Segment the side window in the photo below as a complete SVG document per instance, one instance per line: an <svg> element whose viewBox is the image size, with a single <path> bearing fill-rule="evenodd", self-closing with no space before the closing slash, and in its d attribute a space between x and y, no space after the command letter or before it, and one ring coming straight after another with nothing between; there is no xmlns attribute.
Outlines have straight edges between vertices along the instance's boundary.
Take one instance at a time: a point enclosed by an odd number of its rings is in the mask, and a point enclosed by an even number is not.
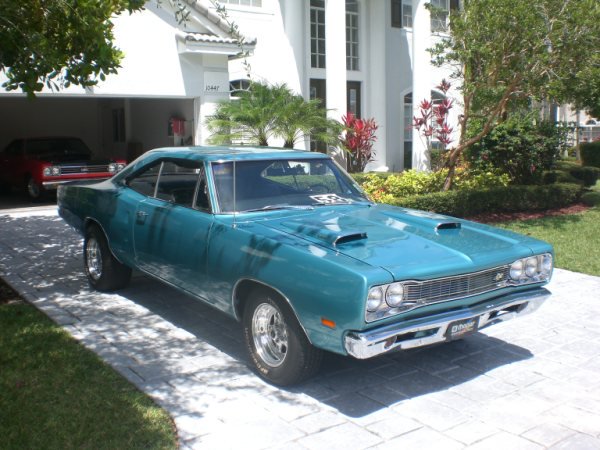
<svg viewBox="0 0 600 450"><path fill-rule="evenodd" d="M132 178L127 181L127 185L132 189L141 194L147 196L154 196L156 184L161 167L161 163L157 163L149 168L137 174Z"/></svg>
<svg viewBox="0 0 600 450"><path fill-rule="evenodd" d="M192 207L199 177L202 170L202 163L194 161L191 162L187 161L176 162L172 161L164 161L160 172L158 186L156 193L157 198L180 205L188 207Z"/></svg>
<svg viewBox="0 0 600 450"><path fill-rule="evenodd" d="M210 211L210 206L208 188L205 171L203 167L200 172L200 175L196 200L195 208L204 211Z"/></svg>

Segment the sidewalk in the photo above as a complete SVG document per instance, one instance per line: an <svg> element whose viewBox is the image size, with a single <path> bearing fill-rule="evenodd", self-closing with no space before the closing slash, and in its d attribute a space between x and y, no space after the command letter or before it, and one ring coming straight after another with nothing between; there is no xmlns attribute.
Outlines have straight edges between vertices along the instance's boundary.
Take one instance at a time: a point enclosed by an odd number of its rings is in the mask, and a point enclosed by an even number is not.
<svg viewBox="0 0 600 450"><path fill-rule="evenodd" d="M223 314L145 276L135 274L129 287L117 294L102 294L89 289L82 268L81 239L57 216L54 207L32 210L0 211L0 275L19 292L166 409L174 418L183 448L221 449L306 448L345 449L510 449L600 449L600 278L556 269L550 289L555 295L533 315L495 326L462 341L361 361L328 354L317 377L293 389L280 389L262 382L248 367L239 324Z"/></svg>

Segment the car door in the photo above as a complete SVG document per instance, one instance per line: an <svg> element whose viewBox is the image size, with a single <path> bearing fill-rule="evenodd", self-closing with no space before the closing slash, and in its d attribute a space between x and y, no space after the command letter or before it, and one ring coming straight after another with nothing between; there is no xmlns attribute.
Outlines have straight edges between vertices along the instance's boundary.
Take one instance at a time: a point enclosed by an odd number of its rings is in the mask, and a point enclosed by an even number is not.
<svg viewBox="0 0 600 450"><path fill-rule="evenodd" d="M143 270L195 295L207 300L211 297L206 293L207 259L207 250L209 234L213 224L213 216L210 212L206 189L206 180L203 164L195 161L162 161L154 196L147 197L137 205L133 227L133 236L136 265Z"/></svg>

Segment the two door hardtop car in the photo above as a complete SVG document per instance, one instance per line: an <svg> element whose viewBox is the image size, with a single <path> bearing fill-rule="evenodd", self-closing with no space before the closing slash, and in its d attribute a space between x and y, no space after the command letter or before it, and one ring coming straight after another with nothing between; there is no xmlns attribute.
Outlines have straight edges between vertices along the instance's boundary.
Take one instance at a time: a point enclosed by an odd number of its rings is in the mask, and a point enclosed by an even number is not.
<svg viewBox="0 0 600 450"><path fill-rule="evenodd" d="M58 194L59 214L84 236L84 268L91 285L100 290L114 290L126 286L133 267L159 279L241 320L248 353L259 376L281 386L296 383L317 372L323 350L363 359L390 352L462 338L485 327L533 311L551 294L542 286L550 280L553 267L553 248L545 242L480 224L426 212L372 203L355 182L329 156L319 153L278 149L200 147L153 150L143 155L111 179L97 184L60 186Z"/></svg>
<svg viewBox="0 0 600 450"><path fill-rule="evenodd" d="M25 187L30 199L35 200L42 198L45 192L51 190L56 190L59 184L75 180L101 180L108 179L125 167L125 160L101 158L94 157L87 145L80 138L70 137L46 137L42 138L15 139L0 154L0 185L16 187Z"/></svg>

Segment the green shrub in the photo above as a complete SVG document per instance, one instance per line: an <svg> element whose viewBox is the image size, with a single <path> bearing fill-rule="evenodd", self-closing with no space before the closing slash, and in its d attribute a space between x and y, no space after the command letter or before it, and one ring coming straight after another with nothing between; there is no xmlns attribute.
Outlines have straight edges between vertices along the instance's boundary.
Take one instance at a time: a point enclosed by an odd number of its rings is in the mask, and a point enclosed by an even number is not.
<svg viewBox="0 0 600 450"><path fill-rule="evenodd" d="M378 174L368 174L361 183L364 190L376 201L385 203L395 198L433 193L441 191L447 174L447 169L434 172L421 172L410 170L397 174L391 174L385 178ZM510 181L508 174L500 174L496 171L467 170L459 167L456 172L453 185L453 190L481 189L508 185Z"/></svg>
<svg viewBox="0 0 600 450"><path fill-rule="evenodd" d="M588 192L584 193L581 197L581 201L585 204L589 206L596 206L600 205L600 192L594 191L592 192Z"/></svg>
<svg viewBox="0 0 600 450"><path fill-rule="evenodd" d="M589 166L600 167L600 141L591 142L585 143L580 144L580 152L583 166Z"/></svg>
<svg viewBox="0 0 600 450"><path fill-rule="evenodd" d="M536 123L534 115L512 114L506 121L499 124L485 137L479 142L470 147L464 155L473 167L485 170L490 166L509 174L515 184L529 184L541 181L542 175L545 170L551 169L564 144L565 132L552 123L546 122ZM478 130L470 130L471 134Z"/></svg>
<svg viewBox="0 0 600 450"><path fill-rule="evenodd" d="M553 184L551 185L515 185L486 189L440 192L417 196L413 196L402 198L395 198L387 203L403 207L431 211L443 214L462 217L492 212L514 212L543 210L567 206L577 201L581 193L581 186L576 184Z"/></svg>
<svg viewBox="0 0 600 450"><path fill-rule="evenodd" d="M583 166L570 169L569 172L572 176L582 181L586 187L594 186L598 180L600 176L600 168L596 167L588 166Z"/></svg>

